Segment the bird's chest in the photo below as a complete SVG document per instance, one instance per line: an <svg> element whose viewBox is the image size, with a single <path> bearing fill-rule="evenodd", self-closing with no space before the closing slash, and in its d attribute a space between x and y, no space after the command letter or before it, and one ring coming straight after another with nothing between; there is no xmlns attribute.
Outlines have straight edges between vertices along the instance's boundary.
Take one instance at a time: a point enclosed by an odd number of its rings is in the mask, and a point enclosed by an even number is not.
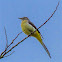
<svg viewBox="0 0 62 62"><path fill-rule="evenodd" d="M25 34L29 35L31 32L35 31L35 27L34 29L30 24L26 22L22 22L21 25L22 30Z"/></svg>
<svg viewBox="0 0 62 62"><path fill-rule="evenodd" d="M22 21L21 25L22 31L26 34L28 35L32 32L36 30L31 26L31 25L26 22L24 24Z"/></svg>

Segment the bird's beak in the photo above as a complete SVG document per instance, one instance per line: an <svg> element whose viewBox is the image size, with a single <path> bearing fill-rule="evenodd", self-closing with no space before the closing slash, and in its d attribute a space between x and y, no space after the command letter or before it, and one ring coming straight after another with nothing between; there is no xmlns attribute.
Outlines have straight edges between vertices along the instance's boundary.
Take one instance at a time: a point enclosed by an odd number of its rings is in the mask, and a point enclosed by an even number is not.
<svg viewBox="0 0 62 62"><path fill-rule="evenodd" d="M19 18L17 19L21 19L23 18Z"/></svg>

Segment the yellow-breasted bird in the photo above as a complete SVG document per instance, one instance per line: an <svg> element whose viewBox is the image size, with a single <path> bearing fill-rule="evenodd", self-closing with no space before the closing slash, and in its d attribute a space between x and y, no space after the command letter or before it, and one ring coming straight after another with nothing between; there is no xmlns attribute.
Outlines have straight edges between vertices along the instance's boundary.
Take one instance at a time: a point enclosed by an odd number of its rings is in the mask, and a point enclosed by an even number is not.
<svg viewBox="0 0 62 62"><path fill-rule="evenodd" d="M49 51L48 51L47 47L45 45L42 40L41 35L38 29L36 27L27 17L18 18L22 20L21 27L23 32L27 35L31 34L31 36L35 37L39 41L46 51L50 58L51 58ZM30 33L34 32L33 34ZM36 31L35 30L36 30ZM35 31L35 32L34 32Z"/></svg>

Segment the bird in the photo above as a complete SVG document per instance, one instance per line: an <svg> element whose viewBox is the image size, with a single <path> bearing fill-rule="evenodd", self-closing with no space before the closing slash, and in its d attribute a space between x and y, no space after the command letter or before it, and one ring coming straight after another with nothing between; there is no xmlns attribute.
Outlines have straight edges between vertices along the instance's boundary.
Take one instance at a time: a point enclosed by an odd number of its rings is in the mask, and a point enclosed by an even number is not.
<svg viewBox="0 0 62 62"><path fill-rule="evenodd" d="M42 39L40 31L38 30L35 25L29 20L28 17L22 17L22 18L18 18L21 19L22 22L21 22L21 27L23 32L27 35L29 35L36 38L41 44L44 48L50 58L51 58L50 52L48 51L47 47L45 45L43 42ZM35 31L36 30L36 31ZM35 31L35 32L34 31ZM33 33L32 32L33 32ZM31 33L32 33L32 34ZM31 34L31 35L30 34Z"/></svg>

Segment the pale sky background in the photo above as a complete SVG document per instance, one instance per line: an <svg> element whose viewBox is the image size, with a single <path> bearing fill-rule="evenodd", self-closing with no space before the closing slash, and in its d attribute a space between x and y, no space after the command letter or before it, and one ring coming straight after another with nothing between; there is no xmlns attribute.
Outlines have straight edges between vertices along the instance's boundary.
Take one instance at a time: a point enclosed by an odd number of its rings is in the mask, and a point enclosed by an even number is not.
<svg viewBox="0 0 62 62"><path fill-rule="evenodd" d="M59 0L0 0L0 54L3 50L4 51L6 43L4 28L5 25L7 33L8 39L8 44L15 38L18 33L22 31L20 26L21 22L22 21L17 18L21 17L25 17L25 16L29 18L31 22L33 22L34 23L36 27L38 27L46 21L51 15L55 9L57 5ZM38 39L36 39L32 37L30 37L20 44L10 52L16 51L12 54L12 55L2 59L0 59L0 62L62 62L62 20L61 22L62 18L62 0L60 2L60 4L56 12L52 18L42 27L39 30L44 38L43 41L47 47L50 52L52 58L50 59L49 57L42 46L37 40ZM27 36L27 34L26 36L23 32L16 40L12 46L16 44L16 43L20 41Z"/></svg>

